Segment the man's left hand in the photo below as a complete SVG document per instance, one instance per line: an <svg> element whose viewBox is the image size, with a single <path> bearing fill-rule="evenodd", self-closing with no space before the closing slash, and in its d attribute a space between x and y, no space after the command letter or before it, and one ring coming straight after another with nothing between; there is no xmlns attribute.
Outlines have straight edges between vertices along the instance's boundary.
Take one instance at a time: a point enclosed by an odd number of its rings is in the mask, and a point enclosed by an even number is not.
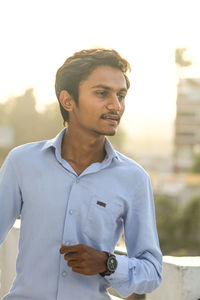
<svg viewBox="0 0 200 300"><path fill-rule="evenodd" d="M60 254L64 254L64 258L67 262L69 267L71 267L73 271L81 274L88 275L95 275L99 273L104 272L106 269L106 263L107 257L106 253L83 244L80 244L69 246L62 244L60 250Z"/></svg>

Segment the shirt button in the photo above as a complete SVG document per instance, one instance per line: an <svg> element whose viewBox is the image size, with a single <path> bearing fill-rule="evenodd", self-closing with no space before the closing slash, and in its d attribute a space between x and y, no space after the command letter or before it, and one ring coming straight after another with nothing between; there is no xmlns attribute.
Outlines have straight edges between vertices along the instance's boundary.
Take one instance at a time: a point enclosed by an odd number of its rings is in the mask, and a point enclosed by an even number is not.
<svg viewBox="0 0 200 300"><path fill-rule="evenodd" d="M78 177L76 180L76 183L79 183L80 179Z"/></svg>
<svg viewBox="0 0 200 300"><path fill-rule="evenodd" d="M67 272L65 271L63 271L62 274L63 277L66 277L67 276Z"/></svg>
<svg viewBox="0 0 200 300"><path fill-rule="evenodd" d="M71 210L69 210L69 214L72 215L73 213L73 211Z"/></svg>

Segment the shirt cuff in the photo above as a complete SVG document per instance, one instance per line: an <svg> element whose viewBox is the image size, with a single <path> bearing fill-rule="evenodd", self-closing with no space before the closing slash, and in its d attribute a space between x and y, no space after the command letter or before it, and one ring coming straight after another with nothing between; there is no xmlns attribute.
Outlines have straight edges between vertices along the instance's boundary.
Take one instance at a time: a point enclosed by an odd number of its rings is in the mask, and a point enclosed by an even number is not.
<svg viewBox="0 0 200 300"><path fill-rule="evenodd" d="M118 264L116 271L112 274L104 277L111 285L114 283L124 282L129 280L129 260L127 256L119 255L115 255L117 260Z"/></svg>

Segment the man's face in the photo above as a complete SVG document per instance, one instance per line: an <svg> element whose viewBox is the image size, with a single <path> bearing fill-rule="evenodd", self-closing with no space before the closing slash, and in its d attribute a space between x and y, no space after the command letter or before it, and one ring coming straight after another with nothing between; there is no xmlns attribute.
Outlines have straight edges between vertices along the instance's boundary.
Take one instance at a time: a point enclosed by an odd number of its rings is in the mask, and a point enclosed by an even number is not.
<svg viewBox="0 0 200 300"><path fill-rule="evenodd" d="M105 135L109 135L111 136L115 134L121 117L123 114L125 107L125 98L127 91L127 87L125 78L123 74L119 69L108 66L99 66L89 75L87 79L81 82L79 88L79 92L78 107L74 102L74 107L70 115L70 126L78 127L86 132L96 134Z"/></svg>

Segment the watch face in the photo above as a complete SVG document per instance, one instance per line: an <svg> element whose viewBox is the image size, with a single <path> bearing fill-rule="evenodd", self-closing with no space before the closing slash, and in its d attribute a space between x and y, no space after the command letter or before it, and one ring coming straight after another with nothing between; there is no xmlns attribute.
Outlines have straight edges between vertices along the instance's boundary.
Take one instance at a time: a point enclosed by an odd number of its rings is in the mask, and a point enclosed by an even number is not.
<svg viewBox="0 0 200 300"><path fill-rule="evenodd" d="M107 267L110 272L114 272L116 270L117 266L117 261L115 257L116 256L110 256L107 261Z"/></svg>

